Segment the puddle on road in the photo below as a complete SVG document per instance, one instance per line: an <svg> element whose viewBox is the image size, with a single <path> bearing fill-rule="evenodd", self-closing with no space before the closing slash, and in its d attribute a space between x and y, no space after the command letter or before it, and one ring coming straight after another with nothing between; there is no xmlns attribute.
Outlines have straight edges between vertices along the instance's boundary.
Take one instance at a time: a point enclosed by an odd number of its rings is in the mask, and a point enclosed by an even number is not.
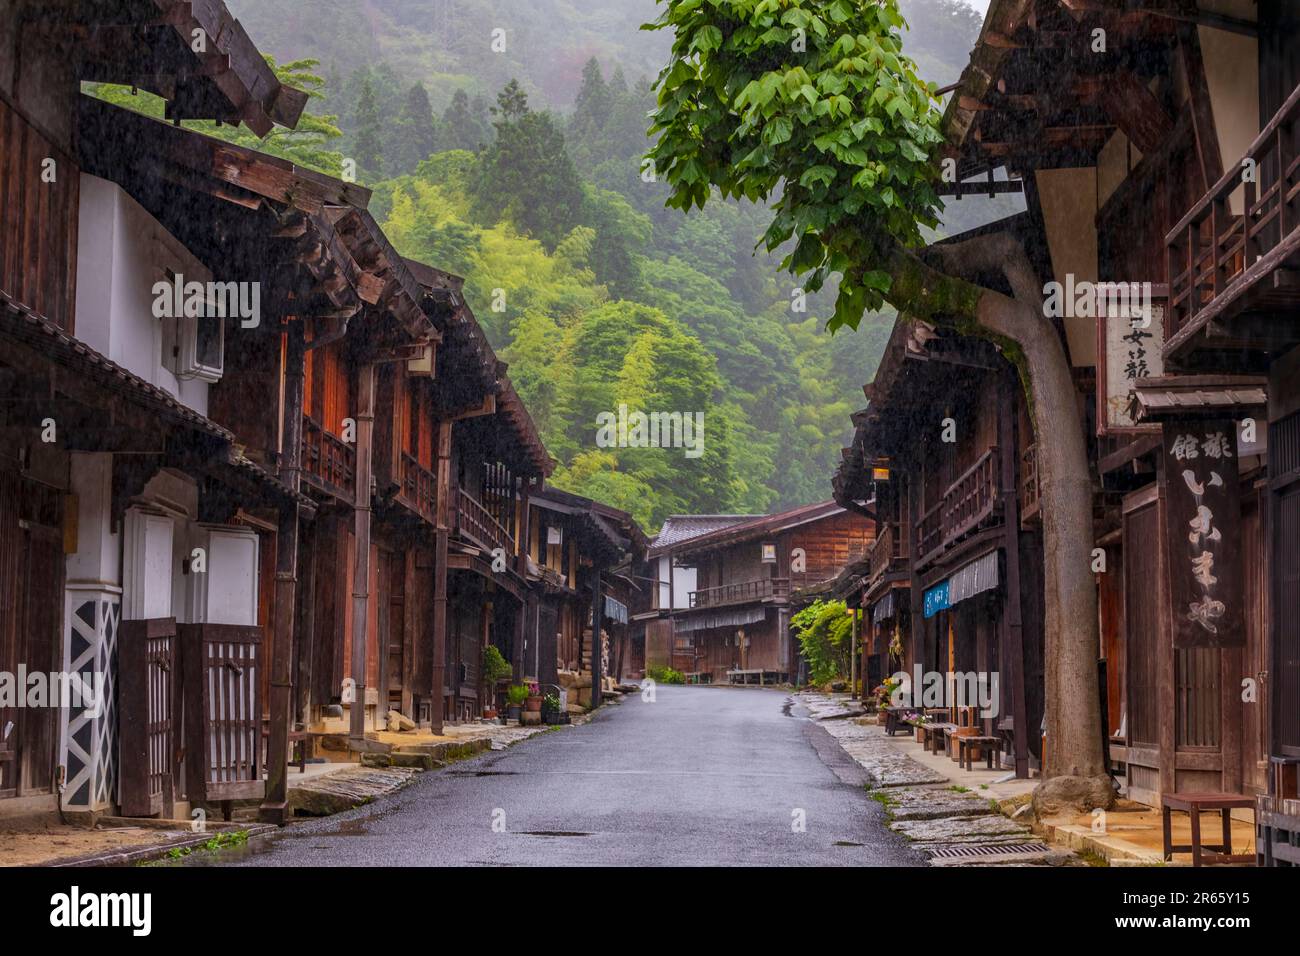
<svg viewBox="0 0 1300 956"><path fill-rule="evenodd" d="M476 771L466 770L458 771L445 771L445 774L451 776L467 776L478 777L501 776L517 775L520 773L516 771L480 770Z"/></svg>
<svg viewBox="0 0 1300 956"><path fill-rule="evenodd" d="M788 717L792 717L800 719L807 719L811 713L809 709L801 704L797 704L792 698L787 698L782 707L782 714Z"/></svg>

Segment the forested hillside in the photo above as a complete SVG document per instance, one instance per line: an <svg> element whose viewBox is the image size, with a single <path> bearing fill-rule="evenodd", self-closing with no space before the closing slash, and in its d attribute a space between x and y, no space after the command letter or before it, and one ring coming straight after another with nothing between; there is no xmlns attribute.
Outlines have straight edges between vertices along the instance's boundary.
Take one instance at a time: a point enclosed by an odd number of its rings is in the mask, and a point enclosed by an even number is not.
<svg viewBox="0 0 1300 956"><path fill-rule="evenodd" d="M467 298L503 358L559 464L555 484L629 510L649 528L674 512L758 512L827 498L830 477L894 316L868 317L857 333L832 336L823 331L835 289L805 297L775 256L754 249L766 223L764 210L738 203L713 204L689 217L663 206L668 191L642 166L654 76L665 57L665 36L637 29L658 14L650 0L227 0L261 48L276 55L285 78L316 91L306 132L279 135L259 146L338 175L354 160L358 179L376 190L371 208L402 253L467 277ZM901 0L912 27L906 46L926 78L943 85L956 80L979 30L980 18L959 0ZM689 458L679 449L597 447L597 415L622 405L634 410L705 414L704 454ZM946 230L955 232L1014 204L967 199L946 219ZM105 88L100 94L143 109L144 98ZM504 51L492 49L496 29L504 30Z"/></svg>

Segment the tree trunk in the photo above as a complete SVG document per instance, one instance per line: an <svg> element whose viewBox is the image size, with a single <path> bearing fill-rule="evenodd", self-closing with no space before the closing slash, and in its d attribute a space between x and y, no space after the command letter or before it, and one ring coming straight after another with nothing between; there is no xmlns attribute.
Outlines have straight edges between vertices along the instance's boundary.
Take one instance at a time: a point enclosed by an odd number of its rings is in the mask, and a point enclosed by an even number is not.
<svg viewBox="0 0 1300 956"><path fill-rule="evenodd" d="M1047 739L1042 782L1034 793L1035 807L1041 815L1066 807L1086 809L1113 804L1113 791L1104 765L1098 684L1099 631L1097 593L1091 566L1093 542L1092 488L1085 437L1078 410L1078 396L1060 335L1042 310L1042 291L1021 245L1006 234L930 249L946 270L939 272L911 254L898 249L891 258L891 302L904 313L995 341L1018 368L1029 404L1035 435L1043 526L1045 577L1045 675ZM1012 289L1014 298L956 276L1002 271ZM1037 728L1016 728L1017 733L1036 734Z"/></svg>

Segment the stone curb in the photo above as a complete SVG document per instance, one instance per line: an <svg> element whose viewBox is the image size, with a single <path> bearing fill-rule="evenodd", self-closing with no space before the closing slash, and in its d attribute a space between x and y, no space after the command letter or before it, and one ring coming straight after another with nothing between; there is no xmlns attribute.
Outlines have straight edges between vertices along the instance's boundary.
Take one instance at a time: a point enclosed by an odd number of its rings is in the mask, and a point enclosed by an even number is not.
<svg viewBox="0 0 1300 956"><path fill-rule="evenodd" d="M190 834L166 842L131 848L118 848L71 858L57 858L28 866L57 868L70 867L101 867L134 865L163 858L176 849L194 849L205 845L220 833L245 832L249 840L279 830L276 826L269 824L250 824L246 826L227 827L199 834Z"/></svg>

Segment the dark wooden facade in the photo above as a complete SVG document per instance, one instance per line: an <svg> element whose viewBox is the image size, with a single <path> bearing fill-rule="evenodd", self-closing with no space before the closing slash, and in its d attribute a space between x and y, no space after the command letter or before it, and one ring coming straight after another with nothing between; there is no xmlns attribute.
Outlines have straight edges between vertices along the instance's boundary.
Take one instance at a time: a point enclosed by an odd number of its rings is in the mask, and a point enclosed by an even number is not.
<svg viewBox="0 0 1300 956"><path fill-rule="evenodd" d="M122 621L119 577L78 563L75 583L67 575L81 542L102 532L120 534L124 514L163 469L184 469L197 491L199 521L232 522L239 503L273 512L292 496L269 475L233 452L230 433L169 393L72 336L77 330L82 175L116 145L98 128L83 126L80 82L107 81L144 87L163 95L176 116L246 122L260 133L295 124L307 97L281 87L263 58L219 0L183 5L160 0L62 4L54 17L46 4L17 0L7 5L0 33L0 449L0 608L0 666L50 672L71 669L118 692L94 707L23 708L0 716L0 796L40 800L52 794L57 776L67 783L63 804L72 809L102 809L115 803L119 774L123 804L133 813L171 812L158 798L181 793L175 705L184 689L179 677L162 679L173 661L174 620ZM93 460L112 484L106 502L77 502L79 467ZM119 762L114 748L121 711L129 712ZM190 46L196 30L213 41L200 53Z"/></svg>
<svg viewBox="0 0 1300 956"><path fill-rule="evenodd" d="M983 719L982 733L1007 740L1005 760L1022 777L1041 762L1043 628L1041 544L1033 469L1033 435L1015 370L989 345L945 333L927 333L922 341L908 322L898 322L873 382L865 388L872 405L856 416L855 440L834 480L838 501L873 516L878 530L867 558L857 603L863 608L861 671L869 683L903 671L912 685L916 672L977 674L998 687L991 714ZM1001 224L1003 228L1025 228L1018 221Z"/></svg>
<svg viewBox="0 0 1300 956"><path fill-rule="evenodd" d="M1129 796L1155 803L1165 791L1217 790L1260 794L1263 802L1296 797L1296 635L1287 607L1296 535L1286 535L1295 463L1289 457L1300 327L1289 277L1300 251L1296 193L1300 103L1299 20L1289 4L1269 0L1224 13L1224 4L1187 3L1177 17L1109 1L1076 6L1040 0L994 0L970 65L946 109L947 148L964 178L1004 166L1026 195L1024 244L1051 257L1034 263L1043 279L1144 284L1151 292L1154 347L1144 352L1112 331L1127 316L1067 317L1060 321L1093 444L1095 544L1104 561L1098 579L1106 728L1113 768ZM1194 435L1199 445L1225 432L1232 457L1186 460L1175 454L1174 442ZM1020 443L1018 486L1021 524L1035 512L1031 447ZM1209 506L1221 535L1191 553L1187 536L1210 530L1200 505ZM934 533L922 511L918 558L928 560ZM1095 28L1106 30L1107 52L1099 56L1087 46ZM1275 824L1292 811L1270 804ZM900 520L885 497L886 521ZM850 458L859 470L872 462Z"/></svg>
<svg viewBox="0 0 1300 956"><path fill-rule="evenodd" d="M747 520L674 543L649 549L649 557L658 567L693 568L696 586L683 598L660 584L657 617L670 621L671 630L650 623L652 631L664 630L669 643L662 651L665 663L694 680L722 683L730 681L779 682L799 680L802 670L800 652L789 628L792 592L836 575L868 550L874 538L870 521L829 501Z"/></svg>

